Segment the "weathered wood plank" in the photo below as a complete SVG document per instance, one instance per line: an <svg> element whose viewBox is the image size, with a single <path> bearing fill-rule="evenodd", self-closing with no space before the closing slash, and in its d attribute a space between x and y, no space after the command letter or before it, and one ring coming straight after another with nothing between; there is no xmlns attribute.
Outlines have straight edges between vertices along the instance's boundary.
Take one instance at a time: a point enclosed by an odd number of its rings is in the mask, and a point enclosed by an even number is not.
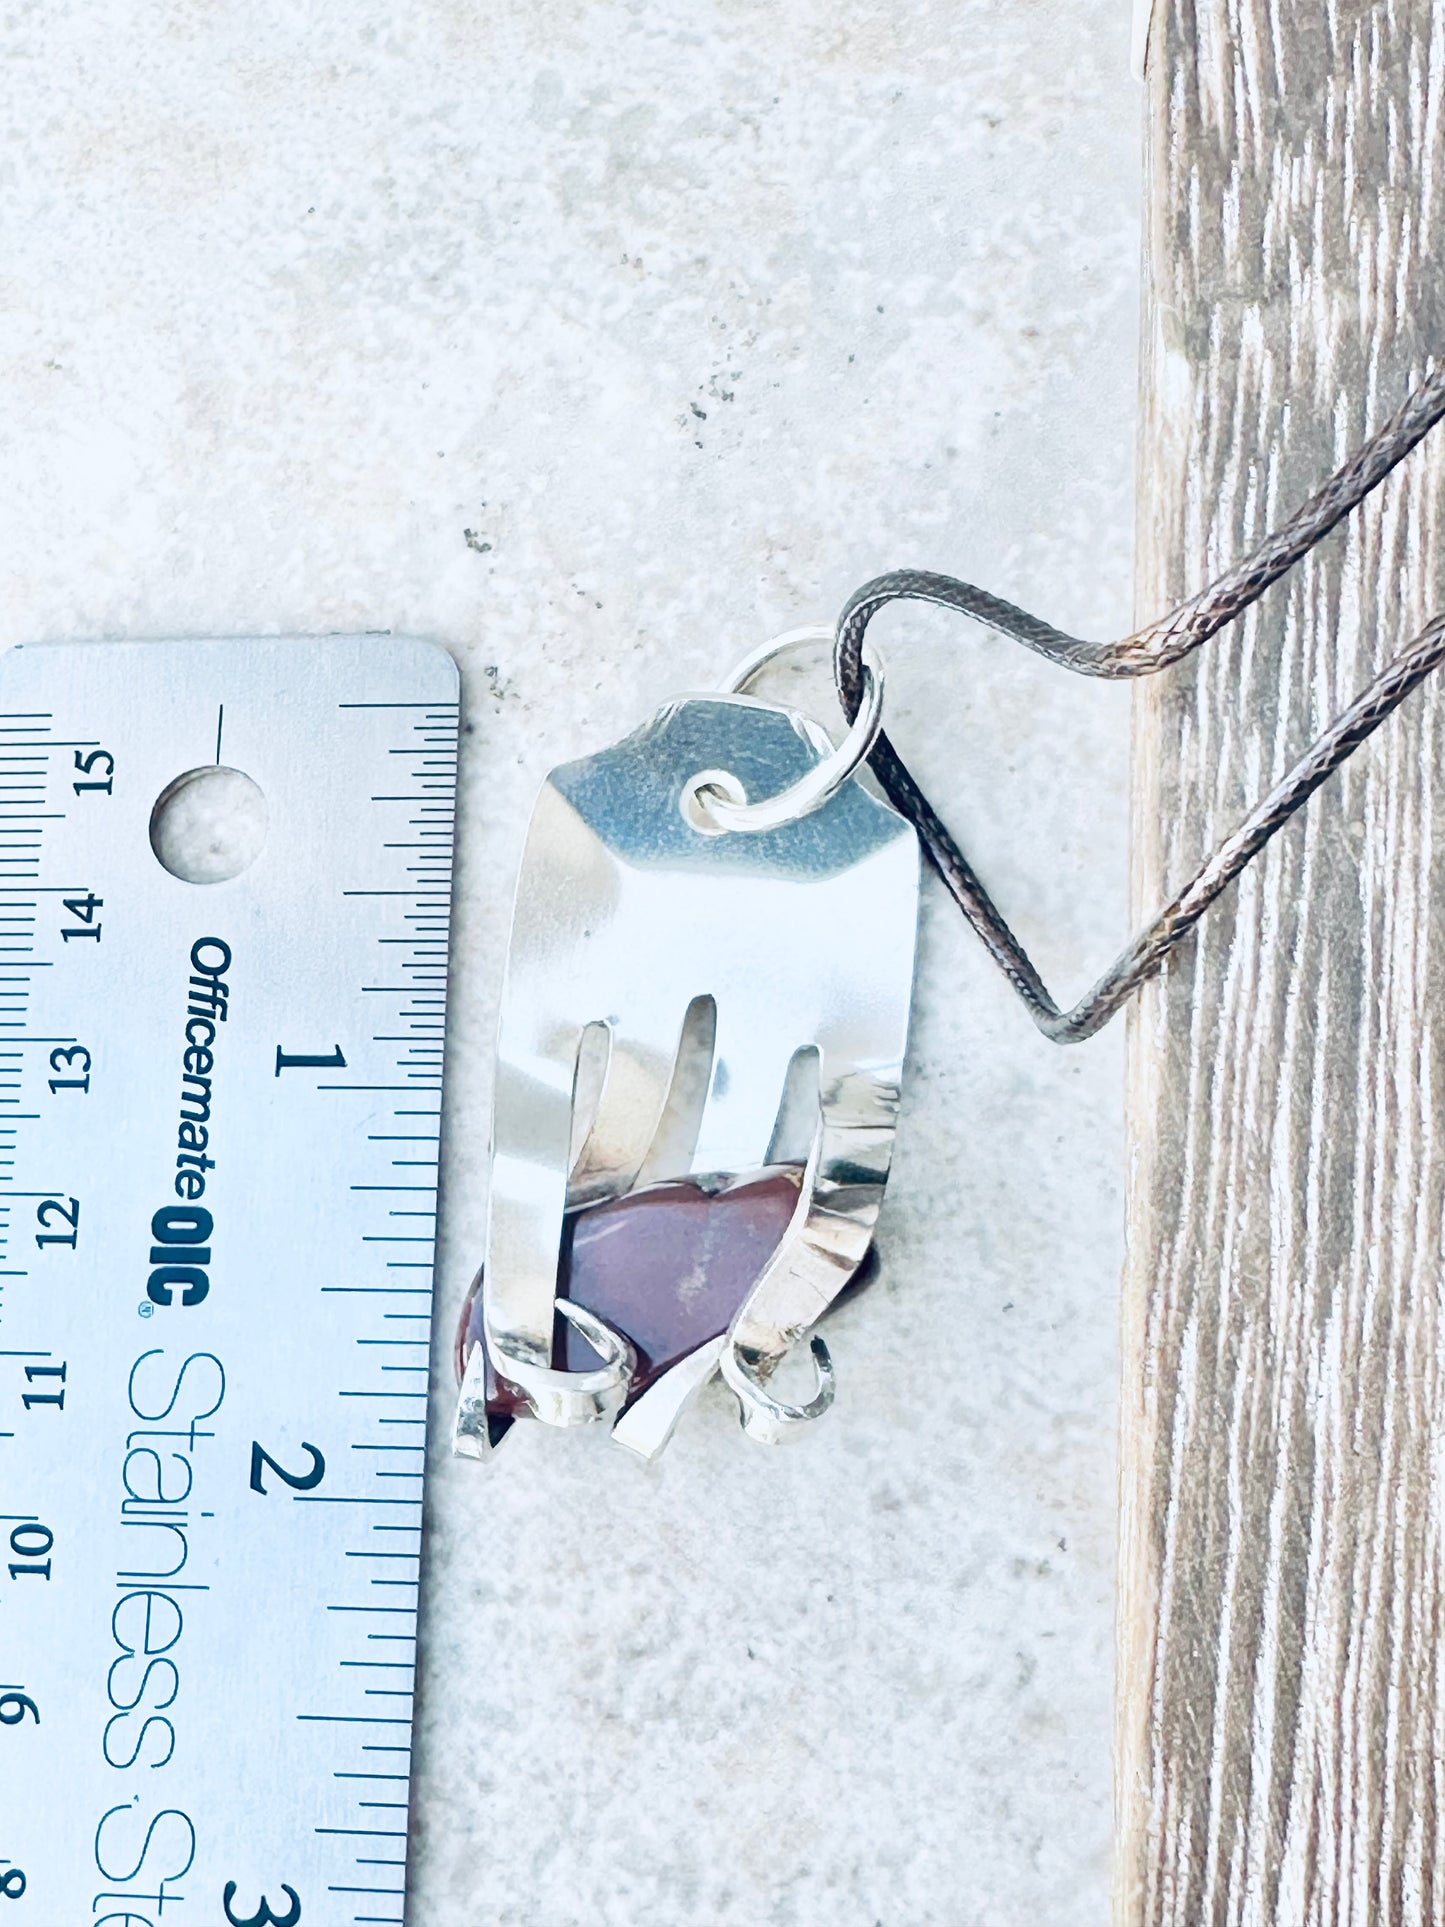
<svg viewBox="0 0 1445 1927"><path fill-rule="evenodd" d="M1445 1356L1445 1143L1445 691L1427 688L1331 784L1222 904L1132 1017L1130 1253L1126 1278L1117 1917L1129 1927L1445 1921ZM1139 581L1141 618L1193 589L1307 493L1396 404L1445 340L1445 10L1425 0L1157 0L1148 64L1150 313L1145 358ZM1136 713L1136 909L1148 912L1385 657L1445 601L1445 441L1438 431L1361 515L1193 665L1142 689Z"/></svg>

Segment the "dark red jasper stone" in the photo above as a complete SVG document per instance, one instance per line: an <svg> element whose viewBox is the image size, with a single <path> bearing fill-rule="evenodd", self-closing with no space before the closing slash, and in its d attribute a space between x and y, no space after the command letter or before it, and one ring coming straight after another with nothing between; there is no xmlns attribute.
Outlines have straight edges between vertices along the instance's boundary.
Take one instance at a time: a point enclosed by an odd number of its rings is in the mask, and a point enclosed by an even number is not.
<svg viewBox="0 0 1445 1927"><path fill-rule="evenodd" d="M727 1328L785 1233L799 1198L803 1169L798 1164L767 1168L745 1177L696 1177L657 1184L618 1199L579 1207L565 1215L557 1292L594 1313L633 1343L639 1363L631 1394L635 1397L670 1367ZM495 1439L527 1408L524 1398L487 1371L487 1408ZM459 1378L483 1331L480 1273L464 1306L457 1336L456 1362ZM554 1363L570 1370L588 1370L599 1362L590 1345L560 1316L554 1341Z"/></svg>

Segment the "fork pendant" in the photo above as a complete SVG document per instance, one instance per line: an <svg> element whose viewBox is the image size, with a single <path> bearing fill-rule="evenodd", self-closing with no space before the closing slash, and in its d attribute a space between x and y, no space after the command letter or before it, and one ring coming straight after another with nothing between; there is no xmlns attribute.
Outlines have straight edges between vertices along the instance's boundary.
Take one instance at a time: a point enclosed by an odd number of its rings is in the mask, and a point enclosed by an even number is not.
<svg viewBox="0 0 1445 1927"><path fill-rule="evenodd" d="M747 1434L769 1442L799 1431L833 1401L833 1366L814 1326L867 1256L891 1162L910 1009L919 886L918 842L908 823L855 778L879 728L882 670L871 662L863 708L840 747L800 713L738 693L765 660L818 634L801 630L747 659L721 694L677 698L623 743L551 772L531 819L520 872L502 1002L494 1100L489 1226L484 1265L462 1317L455 1451L482 1458L519 1416L559 1426L598 1423L643 1458L661 1451L691 1396L718 1371L736 1397ZM798 1404L769 1384L783 1358L806 1337L813 1353L812 1393Z"/></svg>

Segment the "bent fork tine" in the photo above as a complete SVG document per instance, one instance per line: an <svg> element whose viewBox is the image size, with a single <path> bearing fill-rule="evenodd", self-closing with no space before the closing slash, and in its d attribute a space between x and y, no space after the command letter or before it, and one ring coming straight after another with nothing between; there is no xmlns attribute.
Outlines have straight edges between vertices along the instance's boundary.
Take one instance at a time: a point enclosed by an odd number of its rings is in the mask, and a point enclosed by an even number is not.
<svg viewBox="0 0 1445 1927"><path fill-rule="evenodd" d="M901 1066L873 1067L831 1073L825 1056L822 1068L819 1126L797 1210L785 1236L732 1323L721 1362L724 1377L739 1399L744 1430L768 1443L823 1413L832 1402L832 1371L822 1339L812 1341L819 1379L814 1397L804 1406L786 1406L766 1392L766 1381L795 1343L809 1332L856 1271L871 1243L890 1167L901 1094Z"/></svg>

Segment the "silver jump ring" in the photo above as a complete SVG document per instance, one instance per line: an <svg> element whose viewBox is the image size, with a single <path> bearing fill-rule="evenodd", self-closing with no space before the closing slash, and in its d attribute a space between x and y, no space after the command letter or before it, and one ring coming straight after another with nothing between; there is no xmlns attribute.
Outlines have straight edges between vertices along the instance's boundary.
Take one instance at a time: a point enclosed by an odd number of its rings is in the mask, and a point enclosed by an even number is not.
<svg viewBox="0 0 1445 1927"><path fill-rule="evenodd" d="M740 659L719 687L723 694L741 694L758 674L778 657L804 647L833 644L836 632L831 625L808 625L785 632L757 646Z"/></svg>
<svg viewBox="0 0 1445 1927"><path fill-rule="evenodd" d="M800 779L772 797L749 801L741 783L729 771L701 770L685 788L682 800L684 815L694 828L713 835L728 832L756 833L780 828L819 809L849 780L872 751L881 727L884 684L884 667L870 647L863 663L861 701L857 715L838 745ZM790 631L754 649L739 662L720 688L724 694L739 694L768 663L798 647L833 642L834 630L816 625Z"/></svg>

